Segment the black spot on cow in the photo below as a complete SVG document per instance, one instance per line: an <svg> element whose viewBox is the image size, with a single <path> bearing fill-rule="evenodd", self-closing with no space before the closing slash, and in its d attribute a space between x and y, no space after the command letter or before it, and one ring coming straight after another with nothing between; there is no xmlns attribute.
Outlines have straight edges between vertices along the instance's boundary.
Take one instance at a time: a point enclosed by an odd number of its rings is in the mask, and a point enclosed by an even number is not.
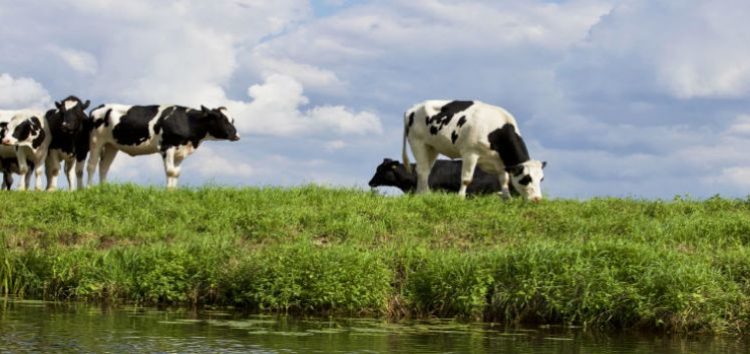
<svg viewBox="0 0 750 354"><path fill-rule="evenodd" d="M464 111L473 105L475 103L472 101L452 101L441 107L440 112L429 119L428 124L434 124L437 128L438 131L450 123L454 116L459 113Z"/></svg>
<svg viewBox="0 0 750 354"><path fill-rule="evenodd" d="M412 111L409 115L408 119L408 123L405 131L405 135L408 136L409 132L410 129L413 124L414 120L415 113L413 112Z"/></svg>
<svg viewBox="0 0 750 354"><path fill-rule="evenodd" d="M517 134L514 126L510 124L506 124L501 128L497 129L488 135L488 139L491 148L498 153L505 166L516 166L530 160L529 154L526 146L521 136Z"/></svg>
<svg viewBox="0 0 750 354"><path fill-rule="evenodd" d="M184 146L190 144L195 148L209 135L217 139L228 140L234 141L239 139L236 129L226 116L222 112L222 107L214 109L209 109L201 106L201 110L195 110L180 106L173 106L164 110L154 128L157 133L162 130L161 150L164 151L171 147Z"/></svg>
<svg viewBox="0 0 750 354"><path fill-rule="evenodd" d="M518 183L525 186L531 183L532 179L530 175L526 175L521 179L520 179Z"/></svg>
<svg viewBox="0 0 750 354"><path fill-rule="evenodd" d="M436 135L437 134L439 130L438 127L434 126L433 126L431 127L430 128L430 132L432 135Z"/></svg>
<svg viewBox="0 0 750 354"><path fill-rule="evenodd" d="M32 125L32 133L38 135L32 142L32 147L35 149L39 147L44 141L46 134L42 126L42 124L39 118L35 116L30 118Z"/></svg>
<svg viewBox="0 0 750 354"><path fill-rule="evenodd" d="M456 131L453 131L451 136L451 140L453 144L455 144L458 138L458 135Z"/></svg>
<svg viewBox="0 0 750 354"><path fill-rule="evenodd" d="M458 121L457 123L457 127L461 127L465 124L467 120L466 121L466 116L462 116Z"/></svg>
<svg viewBox="0 0 750 354"><path fill-rule="evenodd" d="M134 106L129 109L126 114L121 117L119 123L112 129L113 137L117 143L123 145L139 145L146 141L150 136L149 127L149 122L155 118L160 106L152 105L150 106ZM109 120L110 111L108 111L105 121Z"/></svg>
<svg viewBox="0 0 750 354"><path fill-rule="evenodd" d="M36 136L32 141L32 147L35 149L39 147L42 143L46 135L42 127L40 119L35 116L33 116L25 120L16 126L12 134L13 137L19 141L25 141L31 136Z"/></svg>

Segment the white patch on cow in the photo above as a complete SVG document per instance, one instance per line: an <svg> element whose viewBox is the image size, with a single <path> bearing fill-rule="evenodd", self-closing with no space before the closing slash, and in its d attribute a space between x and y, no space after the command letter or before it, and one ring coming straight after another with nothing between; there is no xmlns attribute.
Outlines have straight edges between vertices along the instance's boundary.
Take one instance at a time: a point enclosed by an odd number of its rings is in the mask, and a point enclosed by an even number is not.
<svg viewBox="0 0 750 354"><path fill-rule="evenodd" d="M78 105L78 101L74 100L67 100L65 101L64 102L64 106L65 110L69 110L73 108Z"/></svg>
<svg viewBox="0 0 750 354"><path fill-rule="evenodd" d="M222 107L218 110L231 122L229 123L234 124L235 120L233 116L231 116L227 108L223 107Z"/></svg>

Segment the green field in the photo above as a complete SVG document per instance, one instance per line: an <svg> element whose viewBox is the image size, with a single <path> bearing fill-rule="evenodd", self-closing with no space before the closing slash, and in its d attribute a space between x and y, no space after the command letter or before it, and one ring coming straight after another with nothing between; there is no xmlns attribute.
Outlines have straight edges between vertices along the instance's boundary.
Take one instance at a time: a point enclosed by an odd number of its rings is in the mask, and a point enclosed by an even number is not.
<svg viewBox="0 0 750 354"><path fill-rule="evenodd" d="M0 192L0 291L24 298L193 305L224 305L251 310L314 314L383 316L393 318L450 317L501 322L581 325L590 328L632 328L677 332L744 332L750 328L750 200L727 199L651 201L627 199L549 200L536 204L489 197L461 200L453 195L386 197L363 191L315 187L285 188L203 188L172 191L123 185L75 192Z"/></svg>

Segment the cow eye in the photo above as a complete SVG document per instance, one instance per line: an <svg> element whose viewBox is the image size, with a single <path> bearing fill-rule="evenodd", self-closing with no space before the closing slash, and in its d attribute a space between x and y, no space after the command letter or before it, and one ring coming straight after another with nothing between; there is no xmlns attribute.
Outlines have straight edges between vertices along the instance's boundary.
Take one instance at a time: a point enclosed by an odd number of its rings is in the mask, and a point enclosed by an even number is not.
<svg viewBox="0 0 750 354"><path fill-rule="evenodd" d="M519 179L519 184L524 185L524 186L530 184L532 180L532 179L529 175L525 175L520 181Z"/></svg>

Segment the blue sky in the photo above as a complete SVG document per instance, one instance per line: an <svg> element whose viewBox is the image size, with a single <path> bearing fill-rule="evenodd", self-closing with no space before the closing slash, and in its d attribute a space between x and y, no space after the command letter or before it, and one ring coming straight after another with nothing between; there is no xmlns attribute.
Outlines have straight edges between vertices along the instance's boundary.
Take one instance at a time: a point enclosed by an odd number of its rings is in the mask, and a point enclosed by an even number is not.
<svg viewBox="0 0 750 354"><path fill-rule="evenodd" d="M749 3L745 1L589 0L546 1L522 0L448 0L380 1L355 0L201 1L178 0L152 1L79 0L0 2L0 109L51 107L52 102L73 93L95 103L228 105L244 138L239 143L208 142L184 163L181 185L294 185L309 183L365 188L374 168L385 157L400 157L402 111L425 99L477 99L504 107L514 114L534 158L549 161L544 184L545 193L553 197L631 196L668 199L676 195L745 197L750 189L750 60ZM159 156L130 157L119 155L113 167L113 180L164 185L163 170Z"/></svg>

